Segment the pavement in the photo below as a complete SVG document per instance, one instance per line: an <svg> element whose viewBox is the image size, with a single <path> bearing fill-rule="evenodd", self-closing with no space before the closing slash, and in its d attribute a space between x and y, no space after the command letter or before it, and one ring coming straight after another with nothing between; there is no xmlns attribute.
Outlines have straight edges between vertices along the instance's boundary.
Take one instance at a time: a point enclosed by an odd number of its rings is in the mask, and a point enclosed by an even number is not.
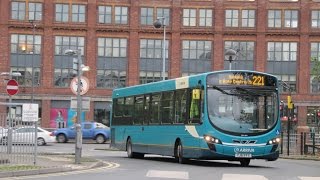
<svg viewBox="0 0 320 180"><path fill-rule="evenodd" d="M45 154L39 154L37 159L36 168L30 168L26 170L2 170L2 172L0 168L0 178L16 177L21 176L25 176L45 174L56 173L85 170L97 168L107 166L106 162L96 159L92 157L88 157L82 156L79 164L75 164L75 158L74 154L60 153L47 153ZM317 156L307 155L292 155L288 156L283 154L279 157L285 159L308 160L313 160L320 161L320 154L315 155ZM108 149L103 149L106 150ZM29 166L32 167L34 166Z"/></svg>
<svg viewBox="0 0 320 180"><path fill-rule="evenodd" d="M4 178L22 176L34 175L54 173L67 172L74 171L78 171L96 168L101 167L106 165L103 161L95 159L91 157L81 157L81 163L79 164L75 164L75 156L71 154L57 154L51 153L49 154L44 154L38 155L37 161L35 166L31 166L33 165L27 167L22 170L19 169L18 164L16 169L15 170L15 165L1 165L4 166L9 166L14 167L9 170L5 170L1 171L0 169L0 178Z"/></svg>

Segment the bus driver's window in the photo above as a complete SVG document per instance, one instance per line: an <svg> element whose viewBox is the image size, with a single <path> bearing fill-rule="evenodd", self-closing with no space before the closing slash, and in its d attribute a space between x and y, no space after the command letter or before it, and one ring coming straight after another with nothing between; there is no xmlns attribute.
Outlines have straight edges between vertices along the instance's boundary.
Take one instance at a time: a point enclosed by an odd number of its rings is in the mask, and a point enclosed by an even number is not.
<svg viewBox="0 0 320 180"><path fill-rule="evenodd" d="M190 117L190 122L188 123L200 123L201 106L201 90L199 89L193 89L192 92L190 100L190 109L189 113Z"/></svg>

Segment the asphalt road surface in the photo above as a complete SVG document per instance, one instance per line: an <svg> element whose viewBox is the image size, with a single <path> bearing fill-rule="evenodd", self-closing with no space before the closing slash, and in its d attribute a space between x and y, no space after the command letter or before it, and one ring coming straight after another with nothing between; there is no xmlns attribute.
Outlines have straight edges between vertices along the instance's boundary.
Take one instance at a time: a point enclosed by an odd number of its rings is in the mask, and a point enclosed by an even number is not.
<svg viewBox="0 0 320 180"><path fill-rule="evenodd" d="M200 161L192 160L185 164L178 164L172 157L168 157L153 155L148 155L143 159L133 159L127 158L126 152L106 150L95 150L98 149L108 149L109 145L107 144L97 144L91 143L89 144L83 144L83 156L91 156L102 160L108 163L108 166L91 170L66 173L62 173L41 175L24 177L20 177L19 179L48 179L56 180L57 178L65 180L72 180L105 179L126 180L131 179L144 180L157 179L161 180L172 179L217 180L320 180L320 161L280 159L276 161L270 162L259 160L252 160L249 167L241 167L239 162L217 161ZM39 151L70 152L74 152L74 143L68 143L66 144L54 144L42 147Z"/></svg>

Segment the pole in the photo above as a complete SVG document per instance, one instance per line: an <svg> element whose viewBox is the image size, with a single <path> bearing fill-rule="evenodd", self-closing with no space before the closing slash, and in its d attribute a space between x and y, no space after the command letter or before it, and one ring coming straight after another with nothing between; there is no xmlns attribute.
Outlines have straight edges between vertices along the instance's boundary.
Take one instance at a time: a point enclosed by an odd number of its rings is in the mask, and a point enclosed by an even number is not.
<svg viewBox="0 0 320 180"><path fill-rule="evenodd" d="M30 20L31 25L32 23L33 29L33 41L32 50L33 48L32 53L33 51L32 56L32 74L31 72L32 79L32 83L31 88L32 86L31 99L32 104L34 100L34 62L35 46L35 29L36 25L35 25L33 20Z"/></svg>
<svg viewBox="0 0 320 180"><path fill-rule="evenodd" d="M164 81L165 79L165 61L166 55L165 48L166 32L165 17L163 17L162 25L163 27L164 32L162 33L164 33L163 36L163 55L162 70L162 77Z"/></svg>
<svg viewBox="0 0 320 180"><path fill-rule="evenodd" d="M11 108L12 98L10 94L9 96L9 120L8 118L9 122L8 134L7 141L7 153L10 154L12 153L12 121L11 112ZM10 78L11 80L11 75Z"/></svg>
<svg viewBox="0 0 320 180"><path fill-rule="evenodd" d="M288 114L287 129L287 154L289 157L290 152L289 154L290 149L289 151L290 147L290 128L291 114L291 109L288 108Z"/></svg>
<svg viewBox="0 0 320 180"><path fill-rule="evenodd" d="M80 120L81 115L81 111L82 105L81 101L82 101L80 93L81 89L81 77L82 71L81 66L82 62L81 57L81 50L80 48L77 52L78 58L78 65L77 70L78 68L77 74L78 78L77 76L77 116L76 131L76 135L75 154L75 162L76 164L80 164L81 155L82 147L82 139L81 122L81 118Z"/></svg>
<svg viewBox="0 0 320 180"><path fill-rule="evenodd" d="M31 102L33 105L34 101L34 62L35 46L35 29L36 25L35 25L33 20L31 20L30 23L32 24L33 28L33 43L32 48L33 46L32 50L33 54L32 52L32 75L31 73L32 78L31 85L32 89L31 96ZM38 127L38 123L36 120L35 125L35 135L34 156L34 165L36 165L37 150L37 141L38 137L37 132Z"/></svg>

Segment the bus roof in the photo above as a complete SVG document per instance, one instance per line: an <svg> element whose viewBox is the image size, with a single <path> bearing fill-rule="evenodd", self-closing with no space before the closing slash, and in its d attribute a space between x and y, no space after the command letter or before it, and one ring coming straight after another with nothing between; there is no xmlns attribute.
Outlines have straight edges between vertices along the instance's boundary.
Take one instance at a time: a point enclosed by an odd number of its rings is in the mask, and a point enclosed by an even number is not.
<svg viewBox="0 0 320 180"><path fill-rule="evenodd" d="M189 76L181 77L173 79L166 80L155 82L144 84L137 85L126 87L114 89L112 94L112 98L123 97L142 94L150 93L180 89L193 87L200 86L204 84L207 76L209 74L219 73L234 72L252 72L264 74L270 76L276 76L269 74L255 71L243 70L224 70L220 71L216 71L203 73Z"/></svg>

